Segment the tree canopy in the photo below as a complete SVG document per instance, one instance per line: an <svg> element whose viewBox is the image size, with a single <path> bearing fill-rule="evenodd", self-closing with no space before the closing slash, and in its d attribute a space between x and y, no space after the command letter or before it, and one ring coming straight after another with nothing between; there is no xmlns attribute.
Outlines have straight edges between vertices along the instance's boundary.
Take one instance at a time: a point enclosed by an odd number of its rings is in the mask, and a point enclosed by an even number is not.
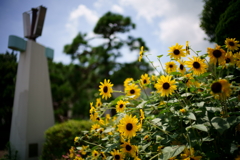
<svg viewBox="0 0 240 160"><path fill-rule="evenodd" d="M200 16L200 27L204 30L208 37L207 40L210 42L214 42L218 44L223 44L225 39L228 38L233 38L240 39L239 28L239 22L240 14L239 7L240 9L239 1L235 0L217 0L219 1L213 0L204 0L204 8Z"/></svg>
<svg viewBox="0 0 240 160"><path fill-rule="evenodd" d="M76 98L73 104L79 104L73 108L74 112L78 114L82 107L88 105L89 107L89 103L94 97L98 97L97 91L99 88L99 83L106 79L110 79L111 76L111 82L115 85L119 84L123 84L123 82L126 78L131 77L140 78L141 74L147 73L153 69L148 64L143 62L139 63L136 56L136 61L129 63L120 63L116 60L123 55L122 48L128 48L129 52L123 54L131 54L131 51L135 51L139 52L140 47L143 46L147 51L148 49L143 39L138 37L136 38L129 34L130 31L136 28L136 25L132 22L130 17L125 17L119 14L108 12L99 19L94 28L93 31L96 35L93 37L87 38L87 34L79 32L75 38L73 39L71 43L64 46L64 51L66 54L71 56L72 60L78 60L78 63L74 65L74 69L77 72L71 72L75 74L70 79L70 84L72 85ZM99 39L102 43L99 45L95 45L91 41L95 39ZM90 98L85 96L88 95L92 94ZM86 99L86 103L82 104Z"/></svg>

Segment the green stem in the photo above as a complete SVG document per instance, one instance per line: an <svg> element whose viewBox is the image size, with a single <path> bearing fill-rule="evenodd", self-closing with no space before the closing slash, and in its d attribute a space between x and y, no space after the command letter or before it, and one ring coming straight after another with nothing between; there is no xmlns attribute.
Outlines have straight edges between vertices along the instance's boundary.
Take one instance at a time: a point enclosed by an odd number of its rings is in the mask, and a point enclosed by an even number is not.
<svg viewBox="0 0 240 160"><path fill-rule="evenodd" d="M160 73L150 60L147 55L145 55L147 58L149 62L158 73L160 74Z"/></svg>

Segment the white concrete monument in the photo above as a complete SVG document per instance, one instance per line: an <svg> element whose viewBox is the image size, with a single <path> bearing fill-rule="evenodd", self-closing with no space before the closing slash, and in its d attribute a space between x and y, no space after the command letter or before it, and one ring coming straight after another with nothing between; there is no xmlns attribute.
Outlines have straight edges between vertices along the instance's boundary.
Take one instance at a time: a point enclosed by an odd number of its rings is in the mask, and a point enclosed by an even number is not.
<svg viewBox="0 0 240 160"><path fill-rule="evenodd" d="M22 38L15 36L9 36L8 47L15 50L19 50L21 52L18 66L13 110L10 138L10 144L12 149L18 151L18 160L37 160L41 154L44 141L44 132L50 127L54 125L54 118L52 100L49 77L47 57L49 58L53 58L53 50L45 47L35 42L36 38L41 35L46 9L46 8L41 6L38 8L32 8L32 22L30 27L30 17L26 11L23 15L24 23L24 36L29 39L26 41Z"/></svg>

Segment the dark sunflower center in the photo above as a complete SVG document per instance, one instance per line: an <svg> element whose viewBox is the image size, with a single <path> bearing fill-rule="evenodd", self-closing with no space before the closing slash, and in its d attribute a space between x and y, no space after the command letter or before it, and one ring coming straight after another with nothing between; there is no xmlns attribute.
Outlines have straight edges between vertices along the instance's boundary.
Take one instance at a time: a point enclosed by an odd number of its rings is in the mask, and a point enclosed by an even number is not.
<svg viewBox="0 0 240 160"><path fill-rule="evenodd" d="M144 80L143 83L146 84L147 82L148 81Z"/></svg>
<svg viewBox="0 0 240 160"><path fill-rule="evenodd" d="M184 68L184 67L181 63L180 65L180 70L183 70Z"/></svg>
<svg viewBox="0 0 240 160"><path fill-rule="evenodd" d="M225 59L226 63L227 63L231 62L230 58L227 58Z"/></svg>
<svg viewBox="0 0 240 160"><path fill-rule="evenodd" d="M133 129L133 125L130 123L129 122L126 126L126 128L129 132L130 131Z"/></svg>
<svg viewBox="0 0 240 160"><path fill-rule="evenodd" d="M173 67L172 63L170 66L169 64L169 68L172 68Z"/></svg>
<svg viewBox="0 0 240 160"><path fill-rule="evenodd" d="M108 91L108 87L106 86L104 86L103 91L105 93L109 92Z"/></svg>
<svg viewBox="0 0 240 160"><path fill-rule="evenodd" d="M169 89L170 88L170 84L166 82L166 83L163 84L163 88L165 89Z"/></svg>
<svg viewBox="0 0 240 160"><path fill-rule="evenodd" d="M190 160L196 160L194 158L190 157Z"/></svg>
<svg viewBox="0 0 240 160"><path fill-rule="evenodd" d="M213 55L216 59L217 58L221 57L222 53L220 50L215 50L213 51Z"/></svg>
<svg viewBox="0 0 240 160"><path fill-rule="evenodd" d="M118 159L116 160L120 159L120 156L119 155L115 155L115 159Z"/></svg>
<svg viewBox="0 0 240 160"><path fill-rule="evenodd" d="M194 68L196 69L200 68L200 63L198 62L194 62L193 65Z"/></svg>
<svg viewBox="0 0 240 160"><path fill-rule="evenodd" d="M179 55L180 53L181 52L177 49L175 49L173 53L176 55Z"/></svg>
<svg viewBox="0 0 240 160"><path fill-rule="evenodd" d="M126 149L127 151L131 151L132 147L130 145L126 145Z"/></svg>
<svg viewBox="0 0 240 160"><path fill-rule="evenodd" d="M134 94L135 92L134 88L133 90L132 88L130 91L131 94Z"/></svg>
<svg viewBox="0 0 240 160"><path fill-rule="evenodd" d="M216 82L212 84L211 89L214 93L220 93L222 88L222 84L220 82Z"/></svg>
<svg viewBox="0 0 240 160"><path fill-rule="evenodd" d="M230 46L234 46L235 44L235 43L231 41L228 43Z"/></svg>
<svg viewBox="0 0 240 160"><path fill-rule="evenodd" d="M121 105L118 107L123 108L123 104L119 104Z"/></svg>
<svg viewBox="0 0 240 160"><path fill-rule="evenodd" d="M96 118L98 122L100 119L99 117Z"/></svg>
<svg viewBox="0 0 240 160"><path fill-rule="evenodd" d="M96 152L94 155L97 156Z"/></svg>

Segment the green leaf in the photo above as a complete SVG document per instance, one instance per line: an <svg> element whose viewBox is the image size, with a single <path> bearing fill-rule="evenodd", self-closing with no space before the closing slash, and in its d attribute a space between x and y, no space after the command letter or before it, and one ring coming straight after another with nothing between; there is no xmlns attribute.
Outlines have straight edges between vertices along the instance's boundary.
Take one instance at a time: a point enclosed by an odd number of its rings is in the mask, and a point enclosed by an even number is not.
<svg viewBox="0 0 240 160"><path fill-rule="evenodd" d="M113 144L109 144L105 147L107 147L105 151L103 152L108 152L114 150L112 149L118 148L116 147L120 144L119 143L115 143Z"/></svg>
<svg viewBox="0 0 240 160"><path fill-rule="evenodd" d="M189 113L188 113L187 117L190 119L195 120L196 120L196 119L195 115L191 112Z"/></svg>
<svg viewBox="0 0 240 160"><path fill-rule="evenodd" d="M213 141L214 139L215 138L206 137L202 139L204 140L202 141Z"/></svg>
<svg viewBox="0 0 240 160"><path fill-rule="evenodd" d="M207 111L215 113L216 112L221 112L221 108L217 107L205 107Z"/></svg>
<svg viewBox="0 0 240 160"><path fill-rule="evenodd" d="M181 73L179 72L171 72L170 75L181 75Z"/></svg>
<svg viewBox="0 0 240 160"><path fill-rule="evenodd" d="M135 107L138 108L143 108L145 103L148 101L143 101L137 106Z"/></svg>
<svg viewBox="0 0 240 160"><path fill-rule="evenodd" d="M161 121L161 119L160 118L156 118L152 120L154 123L157 123Z"/></svg>
<svg viewBox="0 0 240 160"><path fill-rule="evenodd" d="M147 143L146 145L142 146L142 150L140 151L143 151L152 144L151 143L152 142Z"/></svg>
<svg viewBox="0 0 240 160"><path fill-rule="evenodd" d="M196 104L198 107L203 107L205 103L206 102L200 102Z"/></svg>
<svg viewBox="0 0 240 160"><path fill-rule="evenodd" d="M211 72L207 72L202 74L198 77L200 78L202 78L206 77L211 74Z"/></svg>
<svg viewBox="0 0 240 160"><path fill-rule="evenodd" d="M226 119L221 118L219 117L215 117L213 118L212 118L211 122L215 129L221 134L226 130L230 128L230 126Z"/></svg>
<svg viewBox="0 0 240 160"><path fill-rule="evenodd" d="M184 150L186 146L184 145L180 145L182 146L177 146L165 147L162 151L163 154L159 157L163 160L167 160L172 157L174 157L178 155Z"/></svg>
<svg viewBox="0 0 240 160"><path fill-rule="evenodd" d="M159 55L156 57L160 58L164 55Z"/></svg>
<svg viewBox="0 0 240 160"><path fill-rule="evenodd" d="M182 97L187 97L193 94L191 93L185 93L180 96Z"/></svg>
<svg viewBox="0 0 240 160"><path fill-rule="evenodd" d="M194 128L205 132L208 132L207 127L205 125L201 124L198 124L194 125L186 127L187 132L190 128Z"/></svg>
<svg viewBox="0 0 240 160"><path fill-rule="evenodd" d="M227 121L231 127L233 125L237 122L238 117L234 116L229 117L227 119Z"/></svg>

